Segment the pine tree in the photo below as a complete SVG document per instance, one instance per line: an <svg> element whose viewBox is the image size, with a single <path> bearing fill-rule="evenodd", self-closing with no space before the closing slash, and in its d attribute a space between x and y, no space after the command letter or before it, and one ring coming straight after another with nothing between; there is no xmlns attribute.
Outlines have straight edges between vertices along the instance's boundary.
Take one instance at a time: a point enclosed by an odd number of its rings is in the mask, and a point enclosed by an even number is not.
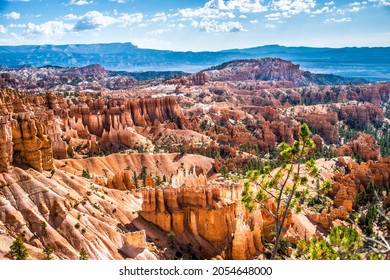
<svg viewBox="0 0 390 280"><path fill-rule="evenodd" d="M226 165L223 164L220 169L221 170L219 170L222 175L224 178L225 179L227 179L228 175L228 170L226 166Z"/></svg>
<svg viewBox="0 0 390 280"><path fill-rule="evenodd" d="M136 171L134 171L133 174L133 182L136 189L138 189L139 185L138 187L138 179Z"/></svg>
<svg viewBox="0 0 390 280"><path fill-rule="evenodd" d="M319 240L316 238L312 238L308 244L302 240L298 241L297 246L297 251L298 255L304 256L305 259L316 260L357 260L362 259L362 254L364 247L363 241L356 230L354 229L343 226L338 226L332 228L332 229L326 240ZM378 259L378 256L374 254L366 254L366 258L370 259L373 258Z"/></svg>
<svg viewBox="0 0 390 280"><path fill-rule="evenodd" d="M91 178L90 172L89 169L83 169L82 173L82 177L89 179Z"/></svg>
<svg viewBox="0 0 390 280"><path fill-rule="evenodd" d="M143 187L146 187L147 169L147 167L146 166L142 166L141 175L140 174L142 181Z"/></svg>
<svg viewBox="0 0 390 280"><path fill-rule="evenodd" d="M80 252L79 260L88 260L88 254L87 252L83 247Z"/></svg>
<svg viewBox="0 0 390 280"><path fill-rule="evenodd" d="M12 257L16 257L16 260L25 260L28 256L29 254L21 236L18 236L13 242L11 246L10 245L10 250L9 252Z"/></svg>
<svg viewBox="0 0 390 280"><path fill-rule="evenodd" d="M43 249L43 254L44 252L46 256L45 257L46 260L50 260L52 259L51 256L52 252L53 254L53 250L50 246L46 245L45 245Z"/></svg>
<svg viewBox="0 0 390 280"><path fill-rule="evenodd" d="M156 176L155 179L155 184L156 186L160 186L162 184L162 180L160 176Z"/></svg>
<svg viewBox="0 0 390 280"><path fill-rule="evenodd" d="M306 160L309 152L315 145L312 139L310 138L311 132L306 124L300 125L299 140L290 145L283 143L279 144L280 151L279 155L282 160L280 166L275 169L275 172L271 173L272 169L271 165L264 168L264 174L261 174L260 170L256 170L248 171L246 175L248 180L245 182L242 194L242 201L247 209L254 211L256 202L273 217L275 222L275 239L271 259L275 259L277 254L287 216L290 211L294 208L297 212L301 209L298 203L300 200L304 200L308 193L307 191L299 192L297 190L300 186L304 186L308 183L308 178L302 174L302 166L306 165L307 175L314 176L318 173L318 169L315 165L315 159ZM274 201L276 205L275 211L266 206L269 200ZM255 195L250 183L254 183L258 189Z"/></svg>

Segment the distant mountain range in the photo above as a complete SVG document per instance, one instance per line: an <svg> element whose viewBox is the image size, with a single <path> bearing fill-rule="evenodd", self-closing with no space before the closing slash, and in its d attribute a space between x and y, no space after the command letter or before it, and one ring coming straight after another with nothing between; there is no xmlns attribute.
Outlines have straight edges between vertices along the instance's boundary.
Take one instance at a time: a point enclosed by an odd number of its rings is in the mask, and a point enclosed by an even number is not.
<svg viewBox="0 0 390 280"><path fill-rule="evenodd" d="M301 65L305 69L315 73L328 73L351 77L363 78L374 81L390 81L390 47L360 48L321 48L299 47L287 47L276 45L272 45L243 49L235 49L212 52L183 52L147 49L140 48L130 43L110 43L112 44L68 45L10 46L0 46L0 67L20 67L27 66L40 67L50 65L65 67L80 67L92 64L99 64L109 70L138 72L143 71L174 71L195 72L228 61L240 59L249 59L269 57L275 57L285 59Z"/></svg>

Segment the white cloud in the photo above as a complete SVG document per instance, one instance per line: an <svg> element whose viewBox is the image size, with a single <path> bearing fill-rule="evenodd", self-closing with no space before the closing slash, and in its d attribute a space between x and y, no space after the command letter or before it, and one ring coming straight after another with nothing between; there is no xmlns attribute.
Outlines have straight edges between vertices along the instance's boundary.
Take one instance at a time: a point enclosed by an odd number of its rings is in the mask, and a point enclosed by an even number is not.
<svg viewBox="0 0 390 280"><path fill-rule="evenodd" d="M11 24L7 26L9 27L7 28L26 28L26 24Z"/></svg>
<svg viewBox="0 0 390 280"><path fill-rule="evenodd" d="M117 20L118 24L119 22L122 27L125 27L133 25L135 23L141 23L143 20L143 14L139 13L131 14L123 13L125 14L121 14L121 15Z"/></svg>
<svg viewBox="0 0 390 280"><path fill-rule="evenodd" d="M224 12L218 9L212 8L211 8L207 6L196 9L187 8L179 10L179 15L184 18L196 18L198 17L204 19L208 19L227 18L234 18L235 16L232 12L228 11L229 12Z"/></svg>
<svg viewBox="0 0 390 280"><path fill-rule="evenodd" d="M75 5L80 5L78 6L92 4L93 2L94 1L79 0L71 0L70 4Z"/></svg>
<svg viewBox="0 0 390 280"><path fill-rule="evenodd" d="M354 6L356 7L353 7L347 11L351 12L357 12L362 9L362 7Z"/></svg>
<svg viewBox="0 0 390 280"><path fill-rule="evenodd" d="M227 5L226 7L225 2L224 0L211 0L205 4L205 7L208 7L214 9L227 9Z"/></svg>
<svg viewBox="0 0 390 280"><path fill-rule="evenodd" d="M5 33L7 32L7 29L2 25L0 25L0 33L4 34Z"/></svg>
<svg viewBox="0 0 390 280"><path fill-rule="evenodd" d="M257 13L264 12L268 10L267 7L266 7L262 5L260 0L231 0L226 2L226 8L230 10L234 10L236 9L243 13ZM219 2L223 2L225 1L221 1Z"/></svg>
<svg viewBox="0 0 390 280"><path fill-rule="evenodd" d="M357 12L366 8L366 6L367 2L363 1L364 2L355 2L348 4L346 8L342 9L337 9L337 13L341 15L345 15L346 13L350 13Z"/></svg>
<svg viewBox="0 0 390 280"><path fill-rule="evenodd" d="M367 2L354 2L348 5L352 8L346 10L349 12L358 12L360 10L365 9L365 4L366 6Z"/></svg>
<svg viewBox="0 0 390 280"><path fill-rule="evenodd" d="M128 2L125 0L108 0L111 2L116 2L120 4Z"/></svg>
<svg viewBox="0 0 390 280"><path fill-rule="evenodd" d="M64 16L63 19L66 20L77 20L81 18L73 14L68 14Z"/></svg>
<svg viewBox="0 0 390 280"><path fill-rule="evenodd" d="M279 18L283 15L279 12L275 13L274 13L266 15L265 16L266 19L272 21L277 21L281 19Z"/></svg>
<svg viewBox="0 0 390 280"><path fill-rule="evenodd" d="M250 23L255 24L259 23L259 21L257 20L251 20Z"/></svg>
<svg viewBox="0 0 390 280"><path fill-rule="evenodd" d="M329 7L327 6L323 7L322 9L318 9L315 11L311 13L313 14L320 14L325 13L330 11Z"/></svg>
<svg viewBox="0 0 390 280"><path fill-rule="evenodd" d="M316 5L316 1L314 0L273 0L271 6L272 4L273 9L275 10L284 11L283 16L286 17L297 14L305 12L306 13L310 13L312 8L313 9Z"/></svg>
<svg viewBox="0 0 390 280"><path fill-rule="evenodd" d="M163 28L161 29L156 30L149 32L148 33L148 34L154 36L159 35L166 32L172 31L171 29L167 28Z"/></svg>
<svg viewBox="0 0 390 280"><path fill-rule="evenodd" d="M80 18L74 27L74 30L77 31L92 30L101 28L113 24L118 21L116 20L118 19L108 16L106 16L101 13L97 11L89 11L84 15Z"/></svg>
<svg viewBox="0 0 390 280"><path fill-rule="evenodd" d="M195 21L192 22L192 26L196 28L199 28L200 31L203 31L209 33L223 33L234 32L247 31L247 30L243 28L242 24L239 22L217 22L213 20L214 21L205 21L203 20L199 22Z"/></svg>
<svg viewBox="0 0 390 280"><path fill-rule="evenodd" d="M335 4L335 2L333 1L329 1L331 2L327 2L326 1L325 6L334 6Z"/></svg>
<svg viewBox="0 0 390 280"><path fill-rule="evenodd" d="M8 2L30 2L30 0L5 0Z"/></svg>
<svg viewBox="0 0 390 280"><path fill-rule="evenodd" d="M325 20L324 23L334 23L332 22L339 23L346 22L350 22L353 20L349 17L345 17L343 18L338 19L334 18L330 18Z"/></svg>
<svg viewBox="0 0 390 280"><path fill-rule="evenodd" d="M390 6L390 0L367 0L370 2L378 3L375 5L382 6Z"/></svg>
<svg viewBox="0 0 390 280"><path fill-rule="evenodd" d="M64 19L79 19L74 27L74 31L94 30L106 27L114 24L118 24L122 27L127 27L132 25L136 23L141 23L143 20L143 14L139 13L131 14L124 13L118 14L117 12L115 17L104 15L100 12L96 11L90 11L82 16L78 17L72 14L66 15Z"/></svg>
<svg viewBox="0 0 390 280"><path fill-rule="evenodd" d="M163 12L159 12L161 13L156 13L150 21L152 22L156 22L160 21L164 22L167 21L167 15Z"/></svg>
<svg viewBox="0 0 390 280"><path fill-rule="evenodd" d="M58 35L62 34L66 32L69 32L73 29L74 25L72 24L65 23L61 21L49 21L42 24L40 24L28 23L25 32L28 34L49 35Z"/></svg>
<svg viewBox="0 0 390 280"><path fill-rule="evenodd" d="M344 15L346 14L348 10L346 9L337 9L337 14Z"/></svg>
<svg viewBox="0 0 390 280"><path fill-rule="evenodd" d="M265 28L268 29L272 29L276 28L276 25L272 24L265 24Z"/></svg>
<svg viewBox="0 0 390 280"><path fill-rule="evenodd" d="M5 14L4 16L5 18L10 19L16 20L20 18L21 14L16 12L12 12L8 14Z"/></svg>
<svg viewBox="0 0 390 280"><path fill-rule="evenodd" d="M261 0L231 0L227 1L221 0L210 0L202 7L193 9L189 8L181 9L178 11L179 15L185 18L194 18L198 17L204 19L229 18L235 18L234 11L238 11L241 13L257 13L267 11L267 7L266 7L261 4Z"/></svg>
<svg viewBox="0 0 390 280"><path fill-rule="evenodd" d="M242 14L242 15L239 16L239 18L244 19L248 18L247 17L247 16Z"/></svg>

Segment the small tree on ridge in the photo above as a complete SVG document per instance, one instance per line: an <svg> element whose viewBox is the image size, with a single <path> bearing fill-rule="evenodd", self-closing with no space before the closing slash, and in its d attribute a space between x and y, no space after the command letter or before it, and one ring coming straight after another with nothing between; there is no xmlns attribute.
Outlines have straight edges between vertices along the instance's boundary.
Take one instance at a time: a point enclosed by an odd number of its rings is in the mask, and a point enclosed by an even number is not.
<svg viewBox="0 0 390 280"><path fill-rule="evenodd" d="M298 203L302 200L309 194L308 190L298 191L298 188L307 184L308 180L306 175L313 176L317 175L318 171L314 159L307 160L307 156L309 152L315 145L312 139L310 138L311 132L306 124L301 124L299 131L299 139L291 145L284 143L279 144L280 152L279 156L282 158L282 164L278 167L273 172L269 166L264 169L264 175L258 170L247 171L247 175L248 181L245 182L242 194L242 201L247 209L253 211L256 203L262 208L266 210L273 218L275 222L275 239L271 260L276 258L288 213L294 208L297 212L301 209ZM266 206L270 199L277 205L274 209ZM257 190L255 194L249 182L255 183ZM302 165L306 166L306 174L303 174Z"/></svg>

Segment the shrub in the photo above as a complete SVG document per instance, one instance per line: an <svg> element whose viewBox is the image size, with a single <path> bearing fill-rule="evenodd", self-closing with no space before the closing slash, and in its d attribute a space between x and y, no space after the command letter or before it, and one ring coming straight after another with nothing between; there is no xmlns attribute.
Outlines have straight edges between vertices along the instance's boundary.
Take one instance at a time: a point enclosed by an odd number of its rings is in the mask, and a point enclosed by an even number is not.
<svg viewBox="0 0 390 280"><path fill-rule="evenodd" d="M13 242L11 246L10 245L10 249L9 253L11 256L16 258L16 260L25 260L28 256L29 254L21 236L18 236Z"/></svg>
<svg viewBox="0 0 390 280"><path fill-rule="evenodd" d="M82 177L89 179L91 178L90 171L87 169L83 169L82 173Z"/></svg>
<svg viewBox="0 0 390 280"><path fill-rule="evenodd" d="M43 254L44 252L46 256L45 257L46 260L50 260L52 259L51 256L52 252L53 254L53 250L50 246L46 245L45 245L43 249Z"/></svg>
<svg viewBox="0 0 390 280"><path fill-rule="evenodd" d="M79 260L88 260L88 254L87 252L83 247L80 252Z"/></svg>

